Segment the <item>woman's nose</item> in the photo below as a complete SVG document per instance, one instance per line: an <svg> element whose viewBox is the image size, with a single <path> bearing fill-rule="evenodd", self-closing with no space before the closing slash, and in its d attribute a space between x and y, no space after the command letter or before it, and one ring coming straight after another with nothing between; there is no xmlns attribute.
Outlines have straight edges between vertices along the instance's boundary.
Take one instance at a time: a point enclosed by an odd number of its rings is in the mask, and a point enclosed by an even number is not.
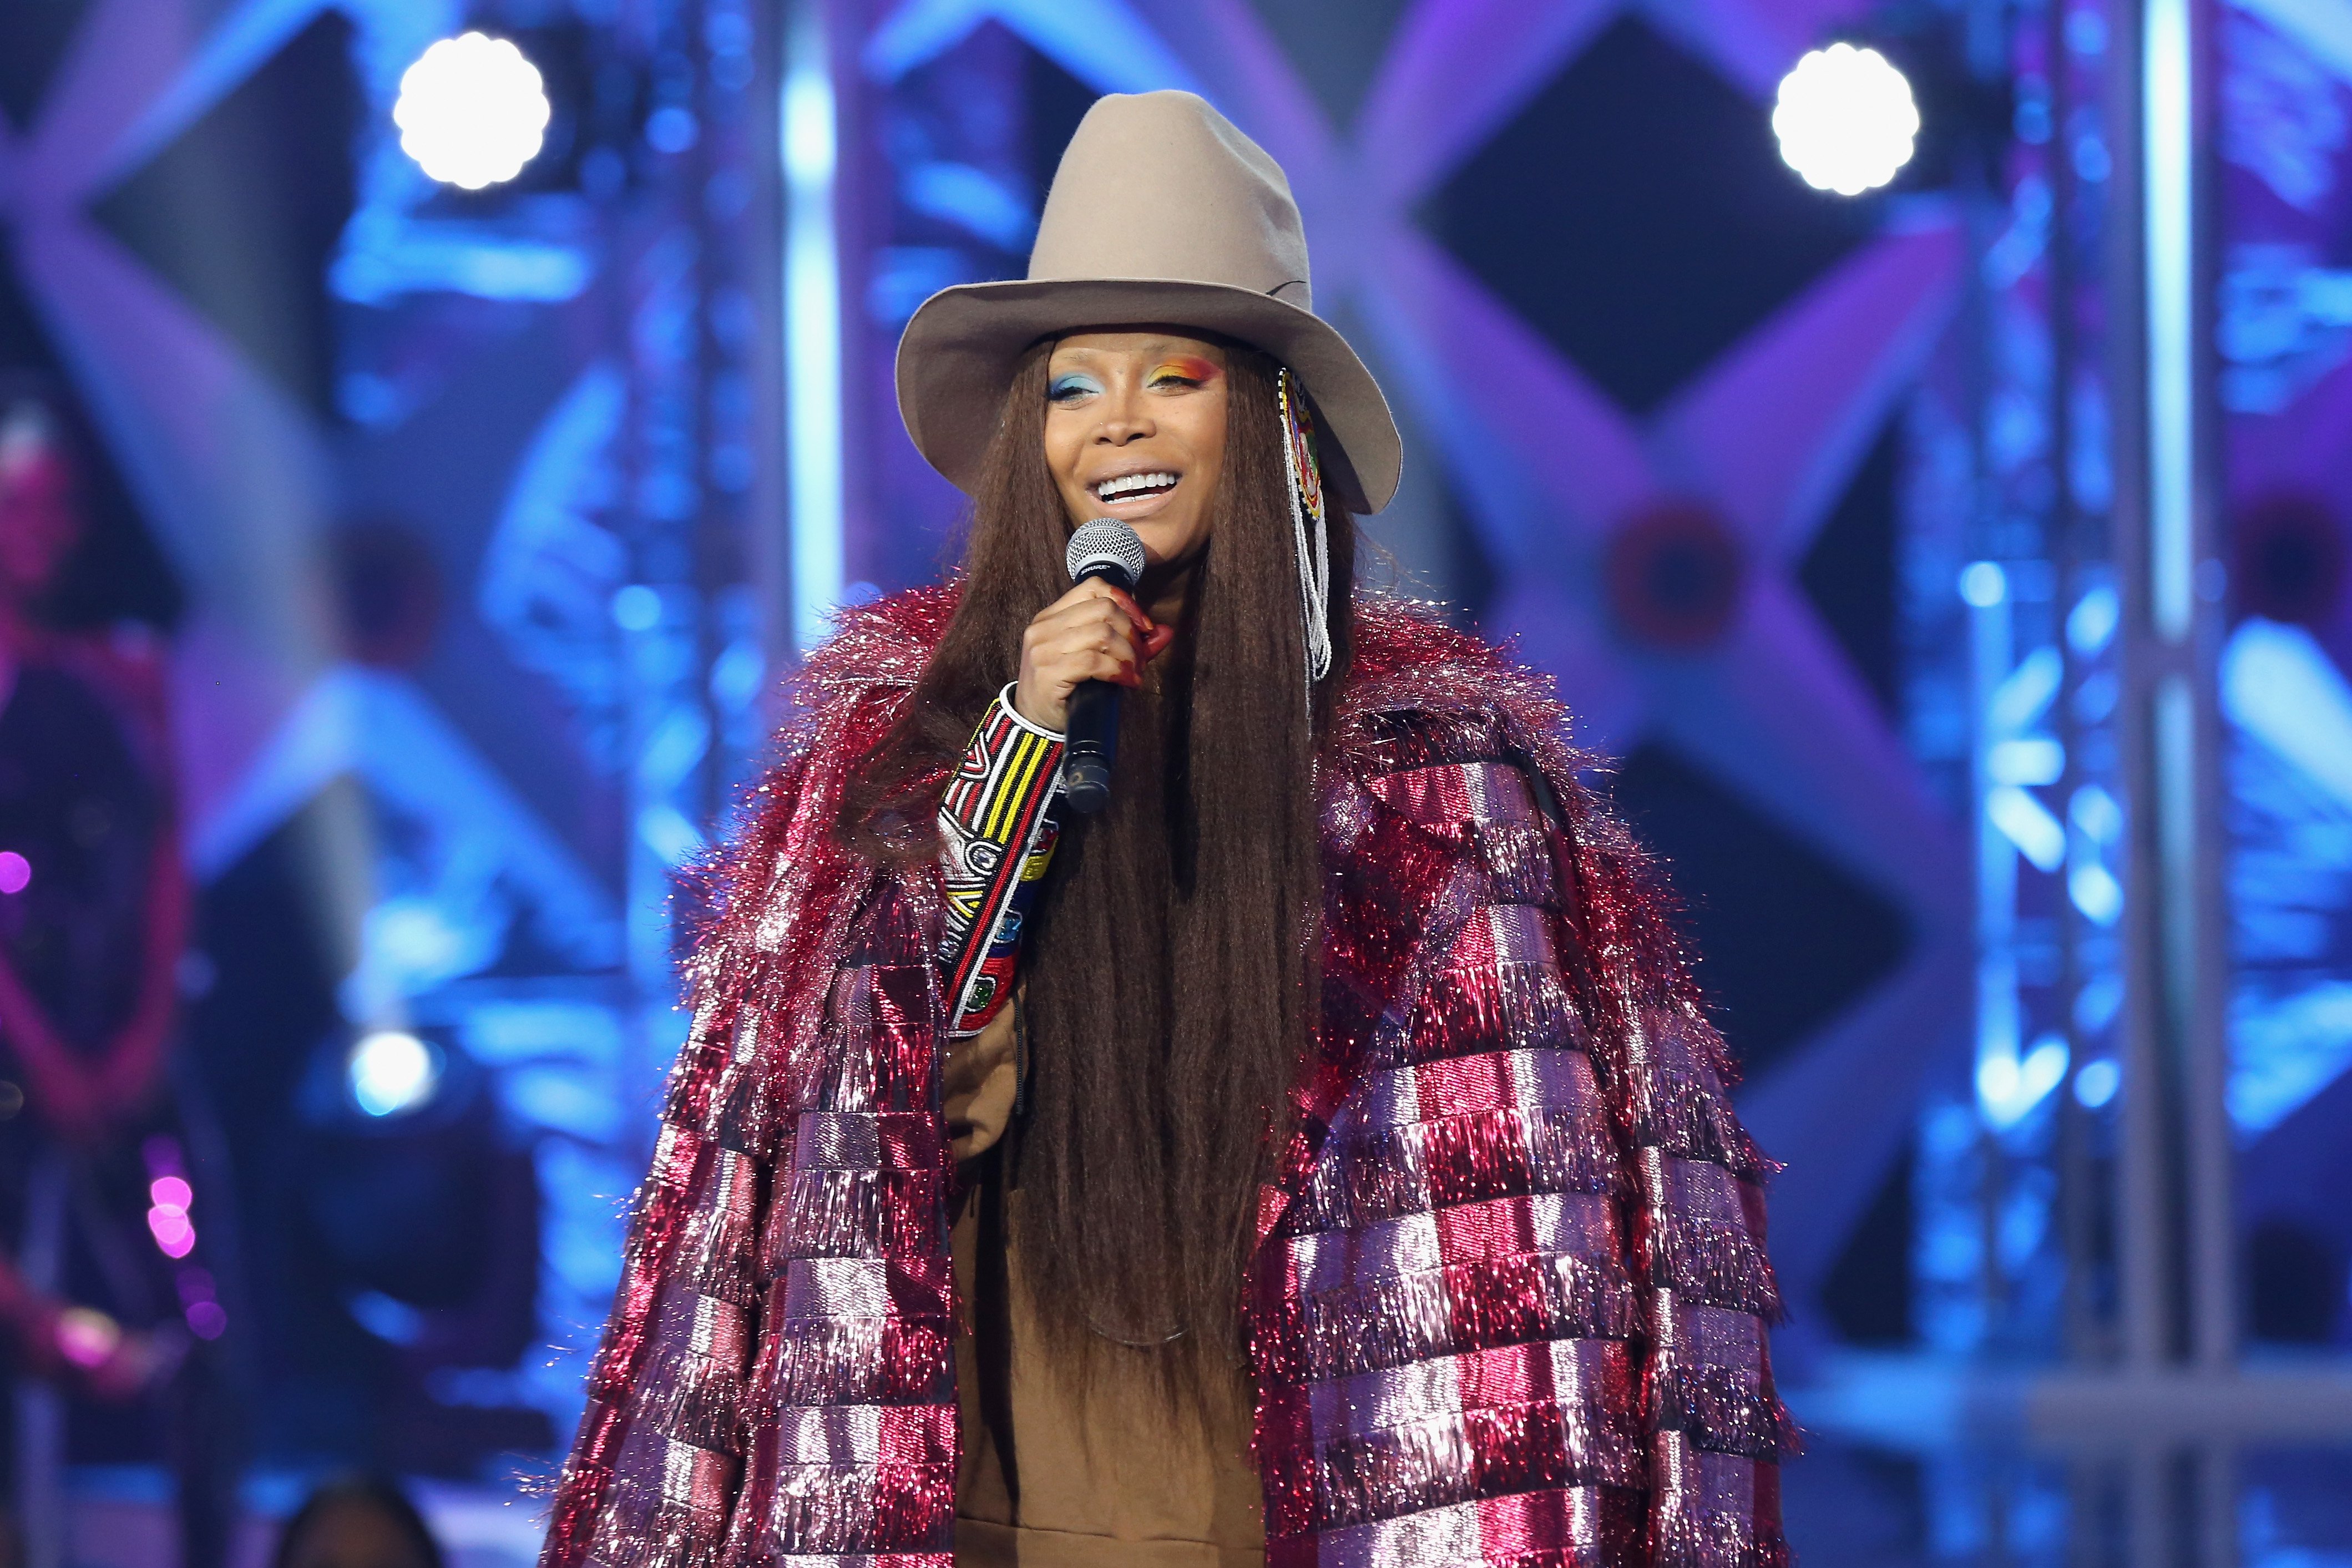
<svg viewBox="0 0 2352 1568"><path fill-rule="evenodd" d="M1114 445L1123 445L1136 439L1145 438L1154 433L1155 426L1146 412L1139 410L1120 409L1112 413L1104 420L1099 438Z"/></svg>

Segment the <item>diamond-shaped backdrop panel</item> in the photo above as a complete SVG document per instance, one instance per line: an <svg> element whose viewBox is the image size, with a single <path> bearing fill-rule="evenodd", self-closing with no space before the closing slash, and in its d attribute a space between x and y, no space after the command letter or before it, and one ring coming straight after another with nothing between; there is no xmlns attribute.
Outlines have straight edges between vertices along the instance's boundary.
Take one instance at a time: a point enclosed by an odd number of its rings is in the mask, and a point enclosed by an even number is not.
<svg viewBox="0 0 2352 1568"><path fill-rule="evenodd" d="M1354 121L1367 91L1388 54L1398 20L1412 7L1411 0L1255 0L1254 7L1332 124L1342 129Z"/></svg>
<svg viewBox="0 0 2352 1568"><path fill-rule="evenodd" d="M1836 506L1823 522L1799 567L1800 585L1891 721L1898 712L1900 678L1896 595L1897 482L1901 454L1900 422L1891 422L1872 446Z"/></svg>
<svg viewBox="0 0 2352 1568"><path fill-rule="evenodd" d="M1028 65L1027 79L1029 167L1040 204L1050 185L1063 151L1084 116L1099 94L1055 61L1024 45Z"/></svg>
<svg viewBox="0 0 2352 1568"><path fill-rule="evenodd" d="M1915 1147L1907 1143L1882 1176L1870 1205L1854 1227L1846 1246L1825 1278L1821 1292L1822 1309L1842 1340L1859 1344L1901 1345L1912 1340Z"/></svg>
<svg viewBox="0 0 2352 1568"><path fill-rule="evenodd" d="M325 272L352 207L355 177L348 147L362 107L350 61L351 24L338 15L320 17L174 141L94 205L91 216L264 369L322 414L331 413L332 350Z"/></svg>
<svg viewBox="0 0 2352 1568"><path fill-rule="evenodd" d="M0 6L0 109L20 132L31 127L50 80L88 6L88 0L9 0Z"/></svg>
<svg viewBox="0 0 2352 1568"><path fill-rule="evenodd" d="M1783 1052L1798 1044L1903 963L1911 941L1904 913L1820 857L1663 746L1644 744L1628 756L1610 792L1643 841L1665 861L1700 960L1698 975L1749 1079L1768 1073Z"/></svg>
<svg viewBox="0 0 2352 1568"><path fill-rule="evenodd" d="M1455 173L1426 207L1423 223L1492 289L1627 409L1646 413L1864 238L1874 226L1875 208L1813 193L1780 162L1763 108L1638 20L1622 17Z"/></svg>

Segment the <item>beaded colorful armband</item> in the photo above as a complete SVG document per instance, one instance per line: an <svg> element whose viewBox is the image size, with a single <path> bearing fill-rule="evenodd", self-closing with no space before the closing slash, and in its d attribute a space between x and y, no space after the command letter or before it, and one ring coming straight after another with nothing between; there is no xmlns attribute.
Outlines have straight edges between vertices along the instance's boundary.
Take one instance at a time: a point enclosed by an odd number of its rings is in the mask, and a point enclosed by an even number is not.
<svg viewBox="0 0 2352 1568"><path fill-rule="evenodd" d="M1010 684L989 707L945 793L939 817L947 921L940 959L945 974L951 1037L969 1037L985 1027L1009 997L1017 963L1024 919L1051 861L1059 829L1052 809L1056 795L1065 737L1030 723L1013 709Z"/></svg>

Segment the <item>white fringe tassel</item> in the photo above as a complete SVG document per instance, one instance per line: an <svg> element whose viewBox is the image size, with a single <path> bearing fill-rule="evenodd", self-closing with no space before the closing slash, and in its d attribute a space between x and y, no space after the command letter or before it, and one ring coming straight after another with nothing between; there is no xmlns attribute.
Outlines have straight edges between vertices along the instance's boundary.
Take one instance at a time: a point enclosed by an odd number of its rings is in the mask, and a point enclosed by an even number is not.
<svg viewBox="0 0 2352 1568"><path fill-rule="evenodd" d="M1329 673L1333 658L1328 618L1329 571L1328 531L1319 473L1303 470L1302 458L1311 465L1313 427L1294 376L1286 368L1278 376L1278 395L1283 422L1282 435L1298 572L1308 707L1311 713L1313 686ZM1313 535L1311 546L1307 533L1311 519Z"/></svg>

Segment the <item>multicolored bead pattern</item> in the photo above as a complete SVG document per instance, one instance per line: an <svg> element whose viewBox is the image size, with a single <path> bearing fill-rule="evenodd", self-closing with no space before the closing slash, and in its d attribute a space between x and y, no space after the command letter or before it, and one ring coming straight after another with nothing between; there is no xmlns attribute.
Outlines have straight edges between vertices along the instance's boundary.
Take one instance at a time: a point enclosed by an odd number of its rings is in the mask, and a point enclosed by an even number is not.
<svg viewBox="0 0 2352 1568"><path fill-rule="evenodd" d="M949 1037L975 1037L1010 1000L1025 916L1052 858L1060 828L1053 812L1065 737L1032 724L1013 709L1010 684L991 705L947 787L938 816L946 933L940 951L950 1005Z"/></svg>
<svg viewBox="0 0 2352 1568"><path fill-rule="evenodd" d="M1327 888L1322 1027L1294 1095L1294 1132L1260 1204L1262 1245L1249 1301L1271 1563L1774 1568L1784 1563L1775 1462L1788 1440L1763 1335L1779 1305L1762 1246L1762 1161L1729 1109L1729 1058L1698 1008L1646 860L1579 782L1549 687L1412 606L1360 605L1349 681L1324 768ZM677 1069L580 1437L559 1488L544 1568L950 1567L957 1439L939 1068L950 1010L937 963L948 918L940 879L856 864L831 835L842 759L860 754L896 714L954 604L952 588L899 596L860 612L812 667L792 755L726 875L733 895L697 953L697 1022Z"/></svg>

